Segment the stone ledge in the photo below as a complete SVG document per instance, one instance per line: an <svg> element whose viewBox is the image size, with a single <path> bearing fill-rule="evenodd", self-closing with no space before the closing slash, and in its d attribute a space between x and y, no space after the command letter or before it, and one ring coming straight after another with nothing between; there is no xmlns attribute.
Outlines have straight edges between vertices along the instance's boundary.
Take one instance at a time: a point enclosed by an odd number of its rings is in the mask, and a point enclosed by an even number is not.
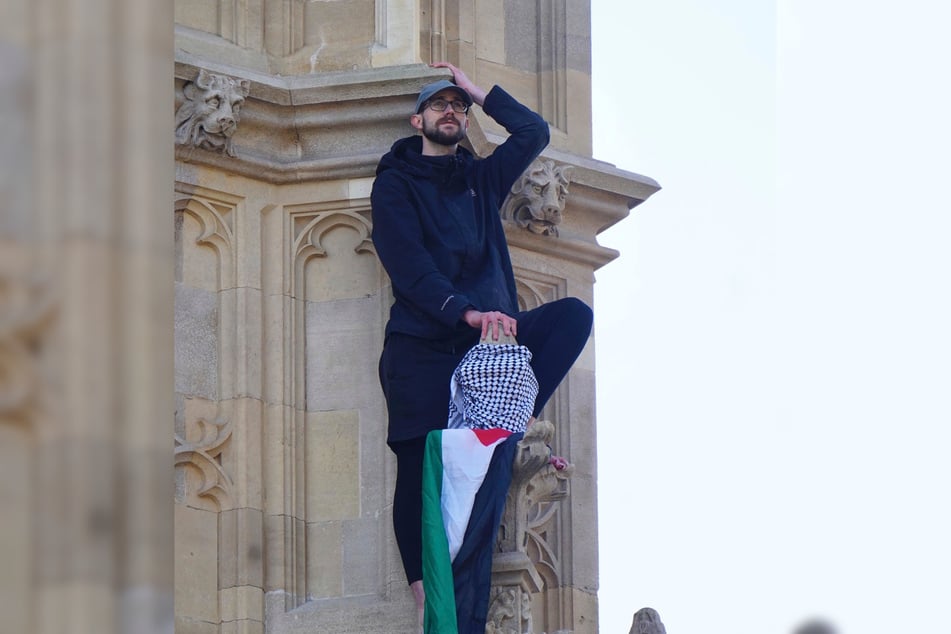
<svg viewBox="0 0 951 634"><path fill-rule="evenodd" d="M404 65L346 71L323 72L304 75L284 76L268 74L267 69L233 65L205 58L178 47L175 51L175 78L190 81L196 78L200 69L215 73L249 80L251 84L249 98L286 106L328 103L385 96L404 96L411 105L421 86L437 79L451 78L451 73L445 70L432 68L425 64Z"/></svg>
<svg viewBox="0 0 951 634"><path fill-rule="evenodd" d="M184 145L176 146L176 161L205 166L272 184L282 184L373 177L379 159L396 139L413 133L407 121L420 85L450 75L447 71L417 64L287 77L268 75L261 71L203 59L181 49L176 51L177 106L183 102L183 85L197 77L201 70L248 81L248 92L233 139L235 155ZM619 169L611 164L548 147L540 158L573 167L561 237L542 237L510 227L506 230L511 244L597 268L616 258L619 252L597 245L596 235L628 216L629 211L661 188L655 180ZM467 144L479 157L490 154L505 138L485 132L481 108L472 110Z"/></svg>

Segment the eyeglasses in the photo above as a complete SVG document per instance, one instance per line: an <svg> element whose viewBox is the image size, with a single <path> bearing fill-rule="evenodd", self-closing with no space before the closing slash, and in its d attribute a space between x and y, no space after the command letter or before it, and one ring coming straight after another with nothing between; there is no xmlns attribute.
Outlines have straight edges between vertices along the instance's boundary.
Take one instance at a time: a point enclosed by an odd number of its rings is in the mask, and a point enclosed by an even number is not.
<svg viewBox="0 0 951 634"><path fill-rule="evenodd" d="M457 113L468 113L469 107L465 102L457 100L449 101L439 98L428 101L427 107L437 112L442 112L451 106L452 110Z"/></svg>

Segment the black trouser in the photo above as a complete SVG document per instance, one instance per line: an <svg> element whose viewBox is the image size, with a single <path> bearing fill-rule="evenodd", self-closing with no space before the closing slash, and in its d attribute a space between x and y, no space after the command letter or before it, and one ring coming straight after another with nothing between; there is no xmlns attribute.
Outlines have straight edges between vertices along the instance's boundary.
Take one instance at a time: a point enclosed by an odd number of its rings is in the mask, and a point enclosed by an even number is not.
<svg viewBox="0 0 951 634"><path fill-rule="evenodd" d="M450 376L469 348L450 346L440 347L439 342L428 342L392 334L381 357L380 375L390 414L390 447L397 457L397 476L393 502L394 530L408 583L422 579L421 551L422 469L425 434L430 429L444 428L448 417ZM589 307L576 298L564 298L516 315L518 343L529 348L533 356L531 364L539 384L533 415L539 414L584 347L590 334L593 316ZM394 424L401 424L400 417L408 417L407 423L420 431L408 436L394 432ZM470 347L479 340L477 331Z"/></svg>

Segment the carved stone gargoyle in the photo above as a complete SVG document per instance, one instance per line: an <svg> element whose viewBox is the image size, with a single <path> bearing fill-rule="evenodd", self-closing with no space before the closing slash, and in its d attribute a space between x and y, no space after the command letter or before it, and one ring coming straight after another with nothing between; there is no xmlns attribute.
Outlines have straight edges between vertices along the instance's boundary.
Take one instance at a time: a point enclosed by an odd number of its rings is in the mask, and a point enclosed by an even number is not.
<svg viewBox="0 0 951 634"><path fill-rule="evenodd" d="M572 166L556 165L552 160L536 160L529 167L514 183L500 211L502 219L510 222L535 234L551 236L558 236L557 225L561 223L567 197Z"/></svg>
<svg viewBox="0 0 951 634"><path fill-rule="evenodd" d="M646 607L640 609L634 614L633 621L629 634L666 634L666 629L660 618L659 614L652 608Z"/></svg>
<svg viewBox="0 0 951 634"><path fill-rule="evenodd" d="M176 144L207 149L225 153L230 156L235 156L232 139L240 119L241 107L250 90L250 82L246 79L237 79L223 75L210 73L201 68L196 80L186 83L183 89L184 101L175 114L176 136Z"/></svg>
<svg viewBox="0 0 951 634"><path fill-rule="evenodd" d="M813 619L802 624L794 630L794 634L836 634L836 630L833 625L825 621L817 619Z"/></svg>
<svg viewBox="0 0 951 634"><path fill-rule="evenodd" d="M568 496L568 481L575 470L571 464L559 472L549 462L551 456L549 446L554 435L554 425L547 421L537 421L528 428L518 447L513 467L513 474L499 531L498 550L493 559L492 591L486 629L487 634L534 634L532 619L532 595L544 589L544 583L526 550L530 510L540 502L562 499Z"/></svg>

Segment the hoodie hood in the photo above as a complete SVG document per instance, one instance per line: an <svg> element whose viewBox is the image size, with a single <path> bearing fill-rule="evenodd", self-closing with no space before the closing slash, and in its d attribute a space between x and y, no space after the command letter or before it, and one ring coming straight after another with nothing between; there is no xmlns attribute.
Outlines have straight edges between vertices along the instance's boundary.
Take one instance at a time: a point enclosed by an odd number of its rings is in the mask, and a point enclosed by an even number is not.
<svg viewBox="0 0 951 634"><path fill-rule="evenodd" d="M377 176L389 169L395 169L410 176L427 180L441 187L448 187L453 185L468 186L467 175L474 159L472 152L459 145L455 155L439 156L422 156L422 137L417 135L398 140L392 146L390 151L381 158L376 171Z"/></svg>

